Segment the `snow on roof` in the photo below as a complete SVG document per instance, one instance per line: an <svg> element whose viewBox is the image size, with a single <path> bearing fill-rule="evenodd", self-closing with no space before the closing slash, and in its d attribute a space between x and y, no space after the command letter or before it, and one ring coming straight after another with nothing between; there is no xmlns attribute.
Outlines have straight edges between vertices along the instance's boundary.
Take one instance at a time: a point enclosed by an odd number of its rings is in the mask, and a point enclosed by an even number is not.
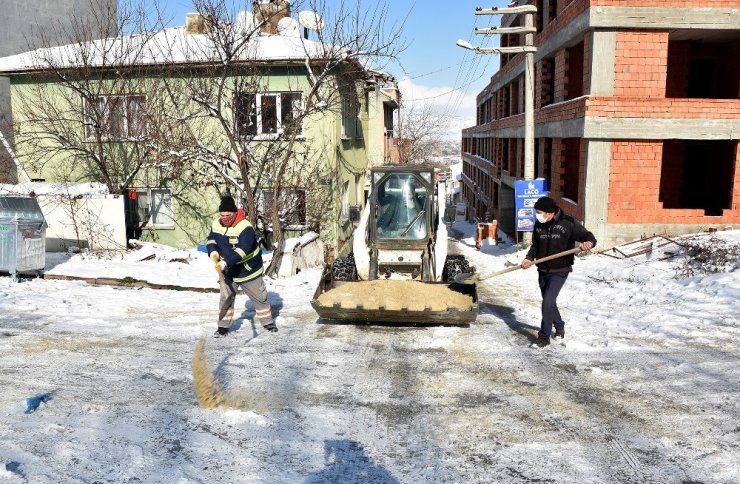
<svg viewBox="0 0 740 484"><path fill-rule="evenodd" d="M46 70L51 66L58 68L71 68L81 66L107 67L136 65L140 66L168 64L203 64L221 62L219 53L209 34L199 34L187 33L184 26L164 29L151 35L141 34L95 40L87 43L77 43L47 48L42 48L15 55L0 58L0 74L8 74ZM286 35L257 34L239 53L238 60L285 61L304 61L306 57L319 58L331 51L331 47L324 44L286 33Z"/></svg>
<svg viewBox="0 0 740 484"><path fill-rule="evenodd" d="M21 195L25 196L31 193L44 196L67 196L90 195L108 195L109 191L105 184L91 182L75 183L60 183L32 182L31 183L13 184L0 184L0 195L7 195L16 196Z"/></svg>

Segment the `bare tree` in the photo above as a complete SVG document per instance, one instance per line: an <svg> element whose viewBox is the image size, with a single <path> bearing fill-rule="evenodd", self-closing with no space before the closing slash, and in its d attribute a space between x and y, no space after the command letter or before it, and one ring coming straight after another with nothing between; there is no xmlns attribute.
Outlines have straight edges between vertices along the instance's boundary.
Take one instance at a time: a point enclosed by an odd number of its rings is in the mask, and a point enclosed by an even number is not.
<svg viewBox="0 0 740 484"><path fill-rule="evenodd" d="M415 104L407 106L402 103L399 113L398 127L397 131L398 135L399 161L404 164L422 163L428 161L431 157L440 153L442 148L441 140L445 132L446 124L442 116L435 113L431 103Z"/></svg>
<svg viewBox="0 0 740 484"><path fill-rule="evenodd" d="M318 180L335 178L337 167L327 166L321 147L326 147L326 139L309 138L304 131L304 121L340 112L343 102L356 103L369 74L366 64L371 59L394 59L400 50L398 30L388 30L385 25L387 10L379 3L368 12L359 0L349 7L343 1L331 11L322 0L292 3L275 1L266 6L254 2L254 10L239 10L226 0L196 0L193 5L200 16L199 39L185 36L171 41L165 49L173 55L170 64L176 66L167 77L173 116L180 121L175 132L168 136L171 146L169 153L176 161L179 170L211 183L221 182L244 202L248 218L255 224L260 210L270 217L275 247L279 249L284 239L283 229L300 215L306 218L309 226L318 225L330 215L331 199L338 199L335 187L320 184ZM315 33L316 40L301 39L300 30L292 36L269 37L261 34L280 28L291 29L290 20L280 26L280 20L289 16L289 9L303 7L319 15L314 18L324 26ZM265 59L264 53L270 49L288 48L301 53L282 63ZM278 89L271 85L276 75L282 75L286 82ZM275 256L267 272L274 273L280 261ZM308 193L312 199L298 202L297 197L306 196L306 186L313 187ZM312 207L311 214L297 214L295 210L303 210Z"/></svg>
<svg viewBox="0 0 740 484"><path fill-rule="evenodd" d="M65 181L94 180L107 184L110 193L121 193L142 179L153 186L173 186L173 196L187 204L193 191L224 187L243 201L249 219L256 224L259 211L269 217L274 233L274 245L279 249L284 239L283 230L299 219L310 227L318 227L331 218L332 200L338 200L336 178L341 166L326 164L326 149L339 151L331 133L305 133L303 123L341 112L343 104L356 105L371 77L379 74L367 68L370 62L393 61L401 50L399 25L386 25L387 9L381 2L364 9L361 0L341 1L329 8L324 0L253 2L241 8L228 0L195 0L194 35L187 29L164 29L156 8L145 2L135 6L120 5L117 12L100 7L91 19L81 19L70 29L55 32L59 47L35 51L31 76L38 76L18 98L17 143L27 155L28 167L37 172L55 170L54 178ZM279 24L290 12L303 8L316 13L313 40L301 37L296 21ZM263 53L275 48L293 52L287 62L276 61ZM293 35L263 35L283 29L293 30ZM267 273L276 271L280 259L276 256ZM287 79L277 90L273 84L277 78ZM96 40L95 32L108 32L106 38Z"/></svg>
<svg viewBox="0 0 740 484"><path fill-rule="evenodd" d="M33 66L30 73L37 81L24 90L17 90L16 142L24 153L33 153L25 159L32 171L54 170L56 178L65 181L94 180L104 183L111 193L122 193L151 159L149 155L156 149L149 136L154 113L147 93L158 91L153 86L158 76L151 76L151 69L140 66L138 61L146 55L149 41L161 27L158 17L140 5L120 4L118 8L111 7L109 2L93 2L90 14L70 22L63 28L53 28L41 35L43 44L60 46L33 51L30 55ZM97 39L100 33L106 33L105 38Z"/></svg>

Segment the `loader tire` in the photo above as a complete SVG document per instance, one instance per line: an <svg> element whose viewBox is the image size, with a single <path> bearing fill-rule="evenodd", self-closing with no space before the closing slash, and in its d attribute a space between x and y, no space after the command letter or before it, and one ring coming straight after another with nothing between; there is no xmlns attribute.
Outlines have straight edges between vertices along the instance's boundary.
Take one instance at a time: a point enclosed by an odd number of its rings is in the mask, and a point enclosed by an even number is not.
<svg viewBox="0 0 740 484"><path fill-rule="evenodd" d="M449 255L446 260L443 272L443 279L447 282L452 282L458 274L473 272L473 269L463 255Z"/></svg>
<svg viewBox="0 0 740 484"><path fill-rule="evenodd" d="M353 254L349 254L348 256L335 259L332 265L333 279L341 281L351 281L355 280L355 262Z"/></svg>

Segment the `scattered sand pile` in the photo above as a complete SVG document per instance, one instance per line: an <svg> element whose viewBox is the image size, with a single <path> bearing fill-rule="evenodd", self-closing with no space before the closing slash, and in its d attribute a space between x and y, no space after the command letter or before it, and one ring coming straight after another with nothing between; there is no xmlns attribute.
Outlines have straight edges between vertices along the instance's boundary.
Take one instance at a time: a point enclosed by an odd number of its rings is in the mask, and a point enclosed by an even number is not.
<svg viewBox="0 0 740 484"><path fill-rule="evenodd" d="M206 361L204 350L205 344L205 340L202 336L196 346L193 361L193 379L196 398L200 406L206 408L213 408L222 406L225 400L224 392L222 388L215 378Z"/></svg>
<svg viewBox="0 0 740 484"><path fill-rule="evenodd" d="M319 296L318 303L323 306L332 306L336 303L340 304L342 308L355 308L359 303L366 309L376 309L383 307L388 310L399 310L404 306L410 311L423 311L427 306L433 311L442 311L450 307L460 310L470 310L473 303L472 297L450 289L445 284L432 284L415 281L383 280L363 281L344 284Z"/></svg>
<svg viewBox="0 0 740 484"><path fill-rule="evenodd" d="M206 361L204 349L205 345L205 338L201 337L196 347L193 360L193 377L195 393L198 404L204 408L212 408L223 407L238 408L242 405L238 398L226 394L210 369Z"/></svg>

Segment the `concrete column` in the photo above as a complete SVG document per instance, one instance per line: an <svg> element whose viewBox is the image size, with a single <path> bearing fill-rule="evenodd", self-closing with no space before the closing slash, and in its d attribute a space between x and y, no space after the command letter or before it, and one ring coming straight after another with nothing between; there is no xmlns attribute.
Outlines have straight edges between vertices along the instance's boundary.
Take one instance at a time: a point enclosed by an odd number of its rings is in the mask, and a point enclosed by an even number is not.
<svg viewBox="0 0 740 484"><path fill-rule="evenodd" d="M593 31L591 38L592 43L591 50L590 68L590 86L586 86L585 93L595 96L614 96L614 88L616 57L616 32L610 31Z"/></svg>
<svg viewBox="0 0 740 484"><path fill-rule="evenodd" d="M609 179L612 141L586 140L586 154L584 199L584 223L587 229L594 233L598 241L605 241L607 236Z"/></svg>

